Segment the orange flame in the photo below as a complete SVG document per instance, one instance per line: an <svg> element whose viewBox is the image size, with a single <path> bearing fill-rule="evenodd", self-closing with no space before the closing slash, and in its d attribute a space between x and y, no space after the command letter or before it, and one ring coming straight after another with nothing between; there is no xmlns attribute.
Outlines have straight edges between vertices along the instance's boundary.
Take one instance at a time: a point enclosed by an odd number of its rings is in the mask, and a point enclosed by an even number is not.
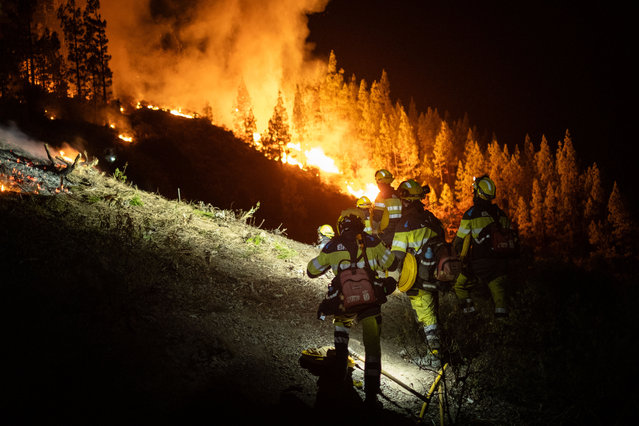
<svg viewBox="0 0 639 426"><path fill-rule="evenodd" d="M324 150L320 147L314 147L309 150L305 152L306 157L308 165L314 166L325 172L332 173L340 173L333 159L325 155Z"/></svg>

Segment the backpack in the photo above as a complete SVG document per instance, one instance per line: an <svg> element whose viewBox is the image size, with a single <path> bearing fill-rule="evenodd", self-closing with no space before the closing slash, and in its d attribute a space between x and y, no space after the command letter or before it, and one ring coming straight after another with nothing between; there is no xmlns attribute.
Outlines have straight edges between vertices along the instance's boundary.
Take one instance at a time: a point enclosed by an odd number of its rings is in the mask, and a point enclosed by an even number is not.
<svg viewBox="0 0 639 426"><path fill-rule="evenodd" d="M517 255L519 250L517 233L514 229L505 227L500 223L499 210L493 208L493 211L489 211L489 213L493 219L493 222L486 226L481 232L488 241L488 247L491 254L496 257L512 257Z"/></svg>
<svg viewBox="0 0 639 426"><path fill-rule="evenodd" d="M442 222L431 212L425 209L423 223L429 228L436 232L440 237L434 243L430 244L434 254L435 263L431 272L432 276L437 280L443 282L455 281L461 270L461 261L452 244L446 241L445 230Z"/></svg>
<svg viewBox="0 0 639 426"><path fill-rule="evenodd" d="M351 256L351 260L343 259L338 266L337 282L339 286L339 290L343 298L341 310L348 313L354 313L369 305L377 303L377 301L372 270L370 269L366 255L366 248L362 240L359 240L359 244L362 249L362 253L365 263L364 268L358 268L357 263L358 259L354 259L357 253L350 252ZM352 265L345 269L340 268L341 263L346 261Z"/></svg>
<svg viewBox="0 0 639 426"><path fill-rule="evenodd" d="M434 273L434 277L439 281L444 282L448 282L455 281L461 272L462 266L461 260L452 244L444 241L436 247L435 252L436 265Z"/></svg>

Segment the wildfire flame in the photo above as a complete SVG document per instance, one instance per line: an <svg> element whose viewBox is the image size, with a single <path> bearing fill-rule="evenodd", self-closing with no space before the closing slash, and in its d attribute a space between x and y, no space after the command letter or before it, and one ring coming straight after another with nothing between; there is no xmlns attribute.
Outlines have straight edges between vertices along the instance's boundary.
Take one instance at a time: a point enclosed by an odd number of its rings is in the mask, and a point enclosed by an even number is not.
<svg viewBox="0 0 639 426"><path fill-rule="evenodd" d="M324 150L320 147L315 147L305 152L307 160L307 164L314 166L325 172L332 173L340 173L333 159L325 155Z"/></svg>
<svg viewBox="0 0 639 426"><path fill-rule="evenodd" d="M30 160L26 158L15 157L13 165L11 160L1 160L2 166L1 170L7 170L6 174L0 171L0 192L25 192L39 194L44 189L53 192L57 193L64 192L68 192L68 189L62 185L54 189L52 188L50 183L46 184L41 175L34 167L34 163ZM65 145L64 149L57 152L50 152L51 157L59 161L54 163L54 167L58 169L63 169L73 164L79 154L77 150Z"/></svg>
<svg viewBox="0 0 639 426"><path fill-rule="evenodd" d="M171 109L169 112L173 115L185 118L189 118L190 119L194 118L194 115L186 114L187 113L182 113L181 109Z"/></svg>
<svg viewBox="0 0 639 426"><path fill-rule="evenodd" d="M78 152L76 150L74 153L68 154L61 150L59 153L60 157L67 161L68 162L73 163L75 159L75 158L78 154Z"/></svg>
<svg viewBox="0 0 639 426"><path fill-rule="evenodd" d="M336 164L335 160L326 154L321 146L315 146L303 151L300 143L289 142L286 147L286 150L280 159L281 162L287 164L298 167L303 170L313 167L329 175L341 175L342 173ZM367 183L361 182L357 184L353 182L346 182L343 187L345 192L352 195L356 198L366 195L369 199L374 200L379 192L378 187L373 183ZM136 105L136 109L146 108L157 111L164 111L176 116L192 119L197 115L184 113L181 108L160 107L160 106L143 103L139 100ZM255 132L252 136L254 148L260 150L263 146L261 140L261 133ZM133 137L125 134L119 134L118 137L122 140L129 143L133 142Z"/></svg>
<svg viewBox="0 0 639 426"><path fill-rule="evenodd" d="M373 202L379 193L379 189L376 185L372 183L366 184L366 188L361 190L357 190L353 189L351 185L347 183L347 189L349 193L353 195L357 198L359 198L363 196L367 196Z"/></svg>

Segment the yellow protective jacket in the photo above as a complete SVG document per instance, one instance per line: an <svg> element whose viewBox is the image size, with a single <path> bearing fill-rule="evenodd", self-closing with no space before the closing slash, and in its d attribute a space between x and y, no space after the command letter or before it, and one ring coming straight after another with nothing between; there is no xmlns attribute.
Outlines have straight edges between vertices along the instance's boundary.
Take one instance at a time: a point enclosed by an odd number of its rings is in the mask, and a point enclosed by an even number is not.
<svg viewBox="0 0 639 426"><path fill-rule="evenodd" d="M348 233L332 238L324 247L318 256L309 261L307 268L308 277L315 278L325 273L330 269L337 275L339 264L341 269L345 269L351 266L351 254L349 250L354 248L357 244L354 233ZM384 245L378 237L363 233L362 236L366 251L366 255L370 269L376 271L394 270L396 266L395 257ZM358 259L357 268L365 268L365 263L361 248L358 245L356 259Z"/></svg>
<svg viewBox="0 0 639 426"><path fill-rule="evenodd" d="M395 190L389 185L386 187L382 187L374 202L373 214L371 220L373 230L377 232L381 232L385 230L393 231L397 223L401 219L402 207L402 203ZM385 223L387 217L388 223Z"/></svg>
<svg viewBox="0 0 639 426"><path fill-rule="evenodd" d="M364 212L365 217L364 224L364 232L368 234L372 234L371 215L371 210L373 209L363 208L359 208L360 210Z"/></svg>
<svg viewBox="0 0 639 426"><path fill-rule="evenodd" d="M443 236L436 225L438 221L431 212L424 210L423 204L416 200L412 205L404 209L403 217L396 228L392 244L391 250L394 255L400 259L400 265L403 260L407 251L414 253L418 262L418 276L422 281L429 282L435 281L430 272L435 265L434 252L432 260L426 260L423 255L423 251L432 243L444 240ZM419 283L417 281L414 287L419 288Z"/></svg>
<svg viewBox="0 0 639 426"><path fill-rule="evenodd" d="M497 218L504 228L511 228L511 224L505 213L496 205L487 202L479 201L475 205L465 212L461 220L460 225L453 242L455 250L470 260L487 259L492 257L489 245L486 238L486 232L482 231ZM470 234L470 249L469 253L462 253L464 240Z"/></svg>

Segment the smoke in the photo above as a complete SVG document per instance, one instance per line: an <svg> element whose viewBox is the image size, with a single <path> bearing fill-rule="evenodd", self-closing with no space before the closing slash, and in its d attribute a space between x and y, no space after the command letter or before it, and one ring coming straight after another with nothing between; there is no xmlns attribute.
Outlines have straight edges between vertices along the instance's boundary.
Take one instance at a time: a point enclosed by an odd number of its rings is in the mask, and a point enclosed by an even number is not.
<svg viewBox="0 0 639 426"><path fill-rule="evenodd" d="M18 128L15 122L10 122L8 126L0 126L0 149L11 150L20 155L38 161L49 161L45 148L45 142L33 139ZM82 138L76 138L73 143L63 142L60 147L56 147L53 153L54 156L58 154L57 149L68 153L77 153L83 150L85 142Z"/></svg>
<svg viewBox="0 0 639 426"><path fill-rule="evenodd" d="M47 157L43 142L34 140L22 132L14 123L10 123L10 127L0 126L0 149L4 149L13 150L20 154L36 160L45 160Z"/></svg>
<svg viewBox="0 0 639 426"><path fill-rule="evenodd" d="M323 11L329 0L149 0L132 2L128 0L103 0L101 10L107 24L115 96L122 99L142 100L154 105L180 107L187 111L203 113L208 110L216 123L231 127L232 120L231 111L235 101L238 87L243 79L251 97L259 130L264 128L273 111L279 89L283 90L286 99L290 105L295 82L315 74L320 64L310 58L311 46L305 41L308 35L307 14Z"/></svg>

